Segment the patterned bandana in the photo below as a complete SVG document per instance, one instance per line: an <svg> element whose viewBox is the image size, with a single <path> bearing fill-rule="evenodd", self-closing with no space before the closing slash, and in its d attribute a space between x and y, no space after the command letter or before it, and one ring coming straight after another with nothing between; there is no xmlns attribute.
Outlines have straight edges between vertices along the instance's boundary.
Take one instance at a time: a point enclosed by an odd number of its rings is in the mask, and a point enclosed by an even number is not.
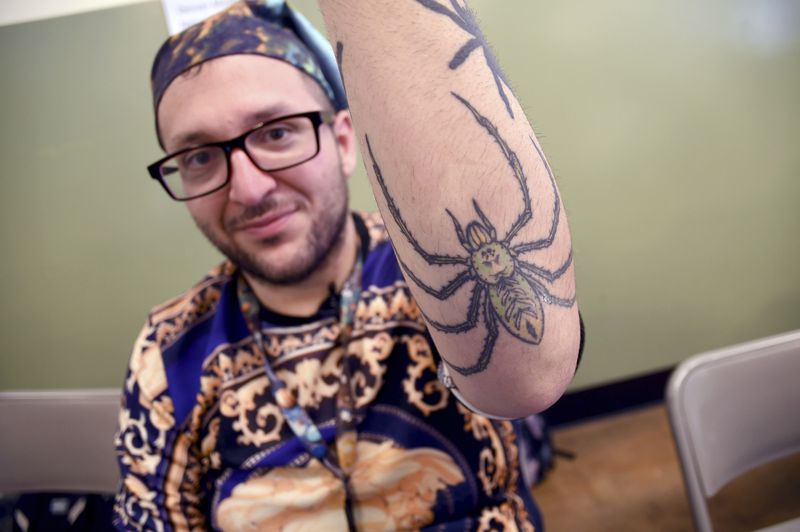
<svg viewBox="0 0 800 532"><path fill-rule="evenodd" d="M206 61L223 56L242 54L260 55L285 61L307 74L319 83L337 111L348 107L333 51L325 38L299 13L282 1L268 0L244 0L234 4L225 10L169 38L161 47L155 58L151 73L151 81L156 119L158 106L168 86L180 74Z"/></svg>

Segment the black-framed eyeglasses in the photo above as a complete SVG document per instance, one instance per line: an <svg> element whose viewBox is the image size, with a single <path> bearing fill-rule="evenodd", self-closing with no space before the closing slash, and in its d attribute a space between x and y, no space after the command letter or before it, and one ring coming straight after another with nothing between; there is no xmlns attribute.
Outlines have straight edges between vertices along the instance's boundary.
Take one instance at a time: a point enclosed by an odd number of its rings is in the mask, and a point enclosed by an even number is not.
<svg viewBox="0 0 800 532"><path fill-rule="evenodd" d="M169 195L177 201L186 201L210 194L226 186L230 180L230 154L234 148L242 149L256 166L264 171L278 171L297 166L315 157L319 152L319 125L332 124L335 114L330 111L314 111L280 117L260 124L233 139L187 148L168 155L147 167L152 178L158 180Z"/></svg>

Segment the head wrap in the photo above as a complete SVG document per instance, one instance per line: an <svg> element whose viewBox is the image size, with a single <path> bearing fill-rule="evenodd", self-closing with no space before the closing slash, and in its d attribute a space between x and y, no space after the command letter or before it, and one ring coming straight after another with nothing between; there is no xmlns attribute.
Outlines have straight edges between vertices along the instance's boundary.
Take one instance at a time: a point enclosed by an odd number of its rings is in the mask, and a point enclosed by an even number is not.
<svg viewBox="0 0 800 532"><path fill-rule="evenodd" d="M254 54L282 60L294 66L317 81L337 111L348 107L345 94L335 57L329 43L303 15L293 9L284 0L243 0L235 3L225 10L210 17L169 38L161 47L156 56L151 73L151 81L156 121L158 106L166 90L173 80L184 72L208 60L229 55Z"/></svg>

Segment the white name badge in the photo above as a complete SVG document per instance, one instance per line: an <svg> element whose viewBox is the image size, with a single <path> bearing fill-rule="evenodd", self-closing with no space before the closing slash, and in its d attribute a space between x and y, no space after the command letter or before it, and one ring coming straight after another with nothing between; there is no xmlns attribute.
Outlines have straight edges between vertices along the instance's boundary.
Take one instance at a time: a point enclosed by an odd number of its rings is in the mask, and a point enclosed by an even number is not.
<svg viewBox="0 0 800 532"><path fill-rule="evenodd" d="M218 12L224 10L236 0L162 0L162 4L167 24L169 34L173 35L182 31L188 27Z"/></svg>

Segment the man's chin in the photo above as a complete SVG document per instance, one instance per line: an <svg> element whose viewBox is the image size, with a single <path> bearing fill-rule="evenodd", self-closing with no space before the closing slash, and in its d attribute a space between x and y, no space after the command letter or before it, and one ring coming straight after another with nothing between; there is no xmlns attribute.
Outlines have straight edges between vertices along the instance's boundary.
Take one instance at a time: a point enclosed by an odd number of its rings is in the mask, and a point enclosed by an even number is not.
<svg viewBox="0 0 800 532"><path fill-rule="evenodd" d="M307 279L319 265L320 261L309 253L310 250L300 247L292 246L290 242L280 241L275 242L272 238L269 242L263 242L255 252L240 248L224 250L220 249L233 264L254 279L263 283L277 285L289 285L299 283Z"/></svg>
<svg viewBox="0 0 800 532"><path fill-rule="evenodd" d="M313 268L303 270L292 268L284 270L270 267L270 269L261 268L234 262L241 271L246 274L248 280L254 281L261 284L277 286L291 286L300 284L308 279L313 272Z"/></svg>
<svg viewBox="0 0 800 532"><path fill-rule="evenodd" d="M209 241L236 266L255 281L275 285L289 285L298 284L308 279L329 260L336 255L335 249L341 244L348 213L346 205L340 215L335 214L314 223L306 230L290 227L276 235L255 240L242 233L219 235L209 227L198 225ZM339 213L338 209L332 209L326 214Z"/></svg>

